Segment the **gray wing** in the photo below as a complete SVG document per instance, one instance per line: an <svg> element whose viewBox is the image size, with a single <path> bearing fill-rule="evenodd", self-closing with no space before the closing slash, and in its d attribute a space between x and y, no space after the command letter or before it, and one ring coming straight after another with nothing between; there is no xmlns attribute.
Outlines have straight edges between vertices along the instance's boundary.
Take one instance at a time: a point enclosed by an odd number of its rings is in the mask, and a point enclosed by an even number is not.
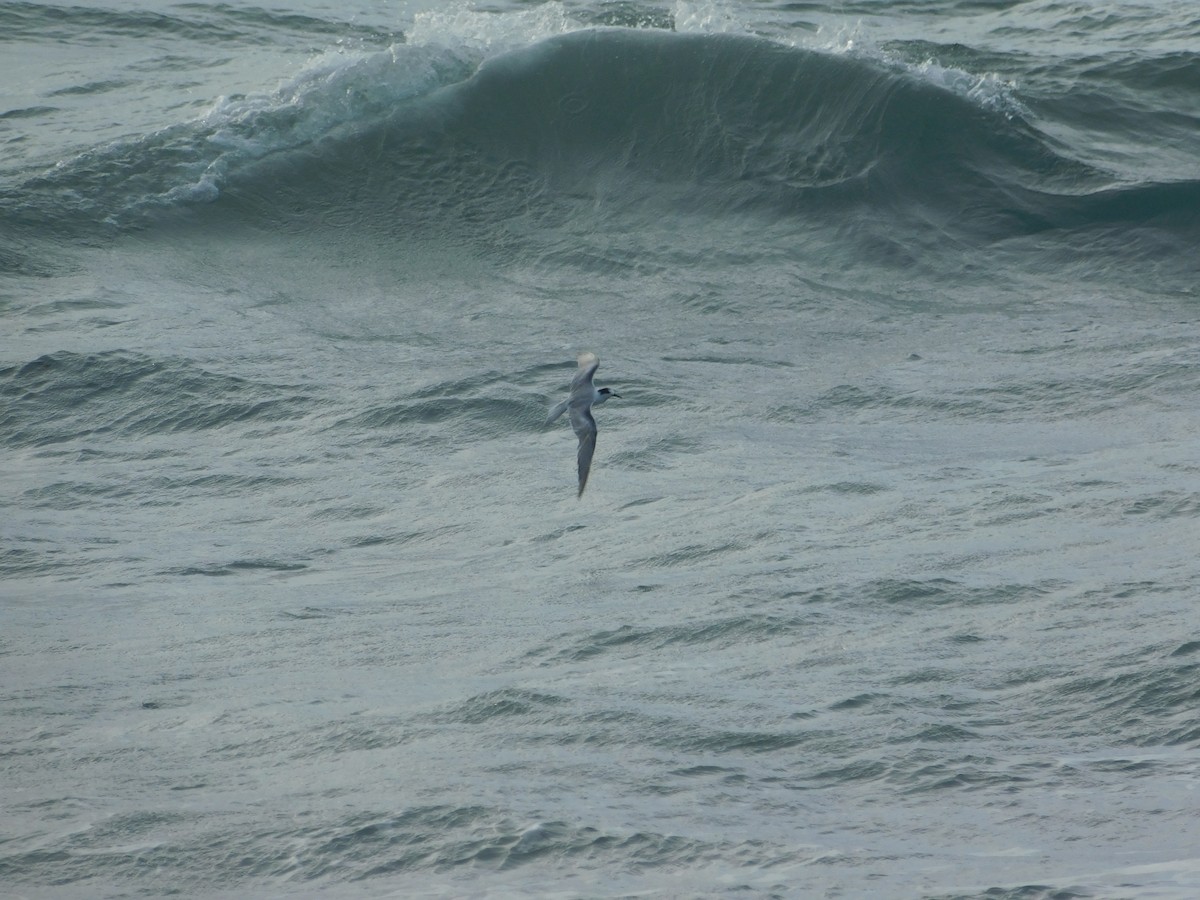
<svg viewBox="0 0 1200 900"><path fill-rule="evenodd" d="M597 426L589 409L585 407L573 407L570 411L570 418L572 426L579 440L578 451L578 472L579 484L577 497L581 497L586 486L595 449L597 432Z"/></svg>
<svg viewBox="0 0 1200 900"><path fill-rule="evenodd" d="M582 352L577 358L579 369L571 381L568 398L550 409L545 424L550 425L555 421L566 411L572 400L586 399L590 404L593 392L591 382L599 364L598 358L592 352Z"/></svg>
<svg viewBox="0 0 1200 900"><path fill-rule="evenodd" d="M556 421L568 408L570 400L568 399L557 404L549 410L548 416L544 425L549 425Z"/></svg>
<svg viewBox="0 0 1200 900"><path fill-rule="evenodd" d="M585 352L578 355L579 370L572 380L570 388L571 395L574 396L578 393L586 395L590 403L592 392L592 381L599 364L599 359L594 353Z"/></svg>

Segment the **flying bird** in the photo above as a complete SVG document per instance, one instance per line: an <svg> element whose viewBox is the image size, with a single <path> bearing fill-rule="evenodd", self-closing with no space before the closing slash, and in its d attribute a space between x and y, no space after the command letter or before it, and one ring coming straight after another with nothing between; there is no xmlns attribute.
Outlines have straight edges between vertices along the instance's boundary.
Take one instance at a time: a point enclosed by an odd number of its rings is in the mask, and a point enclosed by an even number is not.
<svg viewBox="0 0 1200 900"><path fill-rule="evenodd" d="M567 399L555 405L549 412L546 424L551 424L565 412L569 412L569 420L578 439L578 497L582 497L588 478L596 443L597 427L591 408L599 405L611 398L621 396L607 387L598 389L593 385L593 378L599 366L599 358L592 352L583 352L578 357L578 371L571 382L570 391Z"/></svg>

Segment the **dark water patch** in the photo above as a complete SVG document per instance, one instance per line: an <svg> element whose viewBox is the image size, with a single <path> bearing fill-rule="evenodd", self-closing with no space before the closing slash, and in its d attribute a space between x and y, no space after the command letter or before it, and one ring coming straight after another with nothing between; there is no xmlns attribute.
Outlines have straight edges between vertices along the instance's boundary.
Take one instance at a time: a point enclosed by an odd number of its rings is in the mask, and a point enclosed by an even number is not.
<svg viewBox="0 0 1200 900"><path fill-rule="evenodd" d="M565 823L546 823L525 831L504 857L501 868L509 868L547 859L561 859L585 866L651 867L657 869L683 869L717 860L738 865L767 865L791 858L793 854L757 840L739 842L710 842L681 836L651 832L635 832L631 834L608 834L590 827L569 826Z"/></svg>
<svg viewBox="0 0 1200 900"><path fill-rule="evenodd" d="M1136 168L1188 172L1187 159L1194 156L1194 145L1190 137L1200 125L1193 100L1200 87L1200 61L1195 50L1158 48L1151 52L1126 45L1077 56L1059 55L1048 66L1045 61L1023 60L1021 64L1036 72L1037 83L1029 83L1022 93L1028 97L1031 110L1048 129L1082 148L1089 157L1123 172ZM1139 32L1139 40L1145 40L1146 31ZM1142 165L1130 166L1130 157ZM1151 30L1154 23L1147 23L1143 27ZM1127 26L1130 17L1121 16Z"/></svg>
<svg viewBox="0 0 1200 900"><path fill-rule="evenodd" d="M882 700L890 703L893 699L888 695L873 693L865 693L831 704L829 709L834 712L857 710L871 706Z"/></svg>
<svg viewBox="0 0 1200 900"><path fill-rule="evenodd" d="M827 484L815 485L804 488L802 493L816 493L827 492L835 494L858 495L872 495L890 490L889 486L871 482L844 481Z"/></svg>
<svg viewBox="0 0 1200 900"><path fill-rule="evenodd" d="M15 119L34 118L53 114L61 111L56 107L39 105L8 110L0 113L0 120Z"/></svg>
<svg viewBox="0 0 1200 900"><path fill-rule="evenodd" d="M155 434L212 429L253 422L287 422L303 417L309 411L311 398L303 395L262 399L233 399L217 402L205 402L194 396L187 408L143 414L126 415L115 424L121 432L137 434Z"/></svg>
<svg viewBox="0 0 1200 900"><path fill-rule="evenodd" d="M761 359L753 357L728 357L711 354L690 356L662 356L663 361L670 362L728 365L759 367L771 369L780 368L794 368L796 364L790 361L782 360Z"/></svg>
<svg viewBox="0 0 1200 900"><path fill-rule="evenodd" d="M778 599L795 601L807 604L824 604L836 602L845 598L847 593L842 589L824 587L804 590L788 590L781 593Z"/></svg>
<svg viewBox="0 0 1200 900"><path fill-rule="evenodd" d="M77 580L89 572L103 572L121 552L115 549L119 546L113 539L99 538L87 538L65 545L55 541L18 535L9 541L13 545L0 553L0 574L16 578L27 577L49 577L65 582ZM141 562L145 557L121 554L121 562Z"/></svg>
<svg viewBox="0 0 1200 900"><path fill-rule="evenodd" d="M405 744L415 737L427 733L410 727L397 720L374 716L367 721L340 720L324 723L309 730L292 748L289 755L294 759L316 758L321 759L339 758L343 754L387 749Z"/></svg>
<svg viewBox="0 0 1200 900"><path fill-rule="evenodd" d="M944 791L975 791L979 790L1013 792L1034 782L1035 778L1010 771L999 762L989 757L968 756L921 764L920 758L929 754L919 753L912 759L896 763L889 775L906 793L915 794ZM951 737L952 742L957 738Z"/></svg>
<svg viewBox="0 0 1200 900"><path fill-rule="evenodd" d="M252 495L297 484L304 480L293 476L271 474L205 473L176 476L154 476L137 485L139 500L147 505L173 505L179 502L181 497L199 493L218 495Z"/></svg>
<svg viewBox="0 0 1200 900"><path fill-rule="evenodd" d="M924 667L892 679L887 683L893 686L902 686L912 684L930 684L956 682L961 675L957 672L944 668L932 667Z"/></svg>
<svg viewBox="0 0 1200 900"><path fill-rule="evenodd" d="M422 721L438 725L495 726L503 731L502 742L524 747L535 753L538 747L609 747L650 746L674 753L695 754L766 754L803 746L825 749L837 737L827 730L785 728L773 729L743 729L711 728L687 718L650 715L631 708L603 708L581 709L577 704L559 696L513 689L505 689L478 696L423 717Z"/></svg>
<svg viewBox="0 0 1200 900"><path fill-rule="evenodd" d="M1112 598L1118 600L1130 600L1137 599L1145 595L1152 595L1158 593L1170 592L1174 589L1168 584L1156 581L1122 582L1114 586L1115 590L1111 592Z"/></svg>
<svg viewBox="0 0 1200 900"><path fill-rule="evenodd" d="M1157 772L1162 766L1162 762L1158 760L1146 759L1110 758L1106 759L1089 760L1086 764L1087 769L1095 772L1137 775L1142 776Z"/></svg>
<svg viewBox="0 0 1200 900"><path fill-rule="evenodd" d="M915 743L919 744L934 743L953 743L978 740L981 735L968 729L952 724L943 723L928 725L911 735L895 740L894 743Z"/></svg>
<svg viewBox="0 0 1200 900"><path fill-rule="evenodd" d="M153 358L123 350L92 354L61 352L43 356L29 363L0 369L0 433L6 447L44 446L98 436L155 434L216 429L251 423L291 422L307 414L314 406L313 398L290 387L263 384L206 371L185 360Z"/></svg>
<svg viewBox="0 0 1200 900"><path fill-rule="evenodd" d="M584 525L568 525L534 537L530 540L537 543L546 543L558 540L574 532L581 530L587 526Z"/></svg>
<svg viewBox="0 0 1200 900"><path fill-rule="evenodd" d="M338 825L308 830L296 836L312 849L304 861L293 862L296 871L289 874L306 879L332 876L338 879L358 880L419 868L441 868L447 856L464 854L464 848L478 846L482 834L501 825L498 814L484 807L427 806L414 808L395 816L359 814Z"/></svg>
<svg viewBox="0 0 1200 900"><path fill-rule="evenodd" d="M480 807L426 806L395 813L357 813L330 825L268 828L235 835L190 813L185 823L178 816L150 815L120 816L54 842L62 846L0 855L0 872L7 884L68 886L104 880L136 883L146 895L167 896L178 891L180 878L195 877L226 890L267 878L349 881L372 877L382 872L412 869L439 870L472 857L467 848L485 845L490 836L513 833L519 840L519 829L493 811ZM185 835L179 830L186 825L192 830Z"/></svg>
<svg viewBox="0 0 1200 900"><path fill-rule="evenodd" d="M104 93L121 89L128 86L130 82L118 79L111 79L66 87L50 92L47 96L85 96Z"/></svg>
<svg viewBox="0 0 1200 900"><path fill-rule="evenodd" d="M42 279L71 274L79 269L73 249L65 249L53 241L45 242L33 238L21 224L14 222L10 229L2 226L5 214L4 208L0 206L0 273L11 276L33 279ZM4 196L0 187L0 202Z"/></svg>
<svg viewBox="0 0 1200 900"><path fill-rule="evenodd" d="M48 886L57 887L89 882L104 878L135 878L138 871L155 858L160 865L169 866L176 862L160 835L182 823L189 816L168 812L135 812L106 817L93 822L89 828L46 839L51 846L25 851L16 848L0 854L0 876L8 885Z"/></svg>
<svg viewBox="0 0 1200 900"><path fill-rule="evenodd" d="M978 587L970 586L951 579L934 578L930 579L885 579L869 582L861 588L863 597L916 610L943 606L966 607L979 605L1008 604L1045 596L1056 587L1051 585L1006 584Z"/></svg>
<svg viewBox="0 0 1200 900"><path fill-rule="evenodd" d="M160 574L185 577L195 576L216 577L225 577L258 572L266 572L283 573L300 571L309 568L309 563L264 559L244 559L224 563L178 567L165 570Z"/></svg>
<svg viewBox="0 0 1200 900"><path fill-rule="evenodd" d="M392 37L392 33L357 24L256 7L238 7L221 3L186 3L174 5L169 12L77 6L62 6L12 1L0 7L0 42L34 40L42 43L59 42L75 45L108 44L114 39L192 42L217 46L251 46L275 42L277 34L318 35L382 40Z"/></svg>
<svg viewBox="0 0 1200 900"><path fill-rule="evenodd" d="M344 610L332 610L309 606L296 611L286 610L279 612L280 617L291 620L306 621L315 620L319 621L332 619L340 613L344 614Z"/></svg>
<svg viewBox="0 0 1200 900"><path fill-rule="evenodd" d="M718 558L728 553L744 550L745 546L732 542L713 546L693 545L679 548L669 552L646 557L636 561L639 568L656 567L670 568L681 566L690 566L700 562L714 558Z"/></svg>
<svg viewBox="0 0 1200 900"><path fill-rule="evenodd" d="M818 730L743 731L708 729L694 727L675 734L665 733L658 742L684 752L723 754L768 754L813 745L824 746L828 741L830 732Z"/></svg>
<svg viewBox="0 0 1200 900"><path fill-rule="evenodd" d="M739 770L726 767L708 764L688 766L668 773L673 776L688 778L713 778L724 779L741 774Z"/></svg>
<svg viewBox="0 0 1200 900"><path fill-rule="evenodd" d="M144 477L136 472L119 480L104 482L56 482L22 492L20 496L23 506L29 509L50 509L54 510L93 509L138 506L153 508L178 506L201 494L209 496L258 496L300 483L303 479L276 475L208 474L173 477L163 476ZM377 543L390 543L390 539L380 538ZM146 460L135 458L133 462L142 463Z"/></svg>
<svg viewBox="0 0 1200 900"><path fill-rule="evenodd" d="M229 568L236 571L248 571L261 570L287 572L296 571L306 568L308 564L264 559L247 559L234 561L229 564Z"/></svg>
<svg viewBox="0 0 1200 900"><path fill-rule="evenodd" d="M558 650L548 647L538 649L526 654L526 658L544 657L546 664L553 664L559 661L574 662L592 658L615 649L622 649L641 644L647 637L651 630L641 629L626 625L616 629L598 632L581 640L571 635L564 635L574 646Z"/></svg>
<svg viewBox="0 0 1200 900"><path fill-rule="evenodd" d="M992 638L990 638L970 633L962 633L951 636L949 639L951 643L968 645L982 643Z"/></svg>
<svg viewBox="0 0 1200 900"><path fill-rule="evenodd" d="M634 471L655 471L666 467L703 449L705 443L696 437L677 435L671 435L646 442L640 449L616 452L609 455L610 464ZM639 406L653 404L643 404L644 398L640 394L635 398L631 396ZM742 549L736 545L731 544L727 549ZM685 554L690 551L679 551Z"/></svg>
<svg viewBox="0 0 1200 900"><path fill-rule="evenodd" d="M144 700L138 704L140 709L151 711L159 711L186 708L192 704L194 698L185 694L178 694L170 696Z"/></svg>
<svg viewBox="0 0 1200 900"><path fill-rule="evenodd" d="M9 577L20 577L55 571L58 566L53 557L54 549L44 550L40 548L6 546L0 553L0 574Z"/></svg>
<svg viewBox="0 0 1200 900"><path fill-rule="evenodd" d="M320 508L311 513L312 518L323 521L352 521L377 518L389 512L388 508L378 505L354 504L352 505L336 505ZM361 540L368 542L385 542L386 538L379 536L364 536Z"/></svg>
<svg viewBox="0 0 1200 900"><path fill-rule="evenodd" d="M540 401L531 397L527 399L507 397L441 397L425 400L408 400L376 406L335 423L332 427L337 429L350 428L393 433L398 441L445 440L448 431L464 436L511 430L515 425L530 431L541 427L546 415Z"/></svg>
<svg viewBox="0 0 1200 900"><path fill-rule="evenodd" d="M375 847L376 864L354 872L353 881L418 869L448 874L460 870L509 871L531 865L555 869L566 865L578 870L599 869L618 871L649 869L671 871L718 861L747 866L769 865L798 860L798 855L761 841L711 842L681 836L644 831L613 833L584 825L555 820L523 826L492 813L485 821L471 822L457 828L441 827L436 840L410 838L411 828L387 828L386 835L391 839L381 848L378 832L355 835L363 844ZM342 845L336 850L355 863L363 856L359 846ZM335 855L332 849L321 857Z"/></svg>
<svg viewBox="0 0 1200 900"><path fill-rule="evenodd" d="M513 372L485 372L465 378L447 380L409 389L404 397L388 403L376 405L336 422L332 427L404 432L414 439L444 437L449 432L478 437L482 433L497 431L510 432L515 428L526 430L542 430L546 414L543 392L547 373L561 373L562 367L555 364L544 364ZM496 392L496 384L508 385L504 392Z"/></svg>
<svg viewBox="0 0 1200 900"><path fill-rule="evenodd" d="M73 482L57 482L24 491L21 496L29 508L68 510L93 506L99 500L120 500L130 496L131 492L129 485L118 483L112 484Z"/></svg>
<svg viewBox="0 0 1200 900"><path fill-rule="evenodd" d="M403 531L356 536L346 539L346 546L358 549L380 546L401 546L425 543L436 541L444 537L456 534L462 530L460 526L442 526L429 528L418 531Z"/></svg>
<svg viewBox="0 0 1200 900"><path fill-rule="evenodd" d="M240 34L244 40L251 40L257 43L276 43L277 35L330 36L344 42L356 41L368 43L385 44L402 37L393 31L342 19L334 21L279 9L218 3L185 3L176 8L191 12L201 19Z"/></svg>
<svg viewBox="0 0 1200 900"><path fill-rule="evenodd" d="M1100 895L1085 887L1057 887L1039 884L1027 884L1011 887L989 887L966 893L956 893L927 895L927 900L1092 900Z"/></svg>
<svg viewBox="0 0 1200 900"><path fill-rule="evenodd" d="M1137 90L1148 92L1153 96L1160 97L1167 93L1173 96L1178 92L1179 99L1192 99L1200 90L1200 52L1193 49L1176 49L1148 54L1123 52L1081 59L1072 63L1086 70L1087 75L1098 81L1115 81Z"/></svg>
<svg viewBox="0 0 1200 900"><path fill-rule="evenodd" d="M1123 513L1129 516L1142 516L1165 519L1182 518L1195 518L1200 515L1200 493L1192 493L1176 491L1165 491L1155 495L1141 497L1131 501L1122 501Z"/></svg>
<svg viewBox="0 0 1200 900"><path fill-rule="evenodd" d="M38 303L29 307L26 311L30 316L57 316L64 313L106 311L125 309L126 303L109 294L91 296L56 300Z"/></svg>
<svg viewBox="0 0 1200 900"><path fill-rule="evenodd" d="M1089 676L1063 681L1042 694L1042 701L1062 708L1062 721L1070 723L1070 732L1080 734L1101 734L1112 740L1136 746L1176 745L1195 746L1200 739L1200 725L1195 721L1194 712L1200 700L1200 663L1171 664L1165 660L1145 659L1134 669L1107 677Z"/></svg>
<svg viewBox="0 0 1200 900"><path fill-rule="evenodd" d="M934 417L999 422L1054 421L1109 414L1138 401L1157 404L1191 390L1193 361L1180 355L1167 360L1145 361L1115 359L1105 366L1082 369L1068 377L1038 377L1036 367L1023 366L1001 378L993 378L983 387L953 388L939 383L935 389L913 389L876 378L834 386L801 403L778 404L767 408L768 419L790 423L816 422L858 413L862 418L925 422ZM1063 352L1063 344L1051 348L1021 349L1017 353Z"/></svg>
<svg viewBox="0 0 1200 900"><path fill-rule="evenodd" d="M980 502L971 503L973 514L978 524L984 527L1001 527L1014 523L1021 523L1052 514L1060 511L1054 502L1056 498L1049 494L1032 494L1010 493Z"/></svg>
<svg viewBox="0 0 1200 900"><path fill-rule="evenodd" d="M515 717L547 721L557 721L563 714L564 707L570 705L565 698L551 694L513 689L503 689L474 697L429 716L432 721L456 724L478 725Z"/></svg>
<svg viewBox="0 0 1200 900"><path fill-rule="evenodd" d="M1045 682L1051 682L1056 683L1065 677L1069 676L1072 670L1068 664L1062 663L1052 663L1033 666L1017 666L1002 673L1002 678L989 687L996 690L1005 690L1015 688L1020 688Z"/></svg>
<svg viewBox="0 0 1200 900"><path fill-rule="evenodd" d="M957 396L943 391L932 393L897 388L880 382L858 384L842 384L826 390L805 403L772 405L765 413L769 421L798 424L822 421L832 416L842 419L849 413L885 413L890 422L916 417L926 421L931 415L961 418L990 417L996 411L987 409L978 399Z"/></svg>
<svg viewBox="0 0 1200 900"><path fill-rule="evenodd" d="M888 766L879 760L869 759L851 759L843 763L818 769L799 782L800 787L810 787L842 786L851 784L878 781L888 774ZM847 752L845 747L843 753Z"/></svg>
<svg viewBox="0 0 1200 900"><path fill-rule="evenodd" d="M540 659L542 665L555 665L580 662L612 653L635 655L680 647L703 646L716 649L784 638L802 632L812 624L806 618L756 614L661 626L639 628L627 625L582 636L564 634L558 642L540 647L526 654L524 659Z"/></svg>
<svg viewBox="0 0 1200 900"><path fill-rule="evenodd" d="M410 393L411 397L420 400L454 400L465 394L475 394L498 383L503 383L512 379L513 374L491 370L470 377L444 380L413 389ZM539 373L560 371L561 367L549 364L535 367Z"/></svg>

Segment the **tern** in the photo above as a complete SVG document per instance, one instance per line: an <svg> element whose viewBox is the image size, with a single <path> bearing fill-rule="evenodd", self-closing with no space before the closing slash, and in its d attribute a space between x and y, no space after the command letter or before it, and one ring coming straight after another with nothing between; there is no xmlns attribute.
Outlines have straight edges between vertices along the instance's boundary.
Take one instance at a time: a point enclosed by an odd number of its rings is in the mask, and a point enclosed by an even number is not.
<svg viewBox="0 0 1200 900"><path fill-rule="evenodd" d="M567 399L555 405L549 412L546 424L550 425L564 413L569 411L569 420L578 439L578 497L582 497L588 478L596 442L597 426L591 410L611 398L621 396L607 387L598 389L593 385L593 378L599 366L599 359L593 352L583 352L578 357L578 371L571 382L569 395Z"/></svg>

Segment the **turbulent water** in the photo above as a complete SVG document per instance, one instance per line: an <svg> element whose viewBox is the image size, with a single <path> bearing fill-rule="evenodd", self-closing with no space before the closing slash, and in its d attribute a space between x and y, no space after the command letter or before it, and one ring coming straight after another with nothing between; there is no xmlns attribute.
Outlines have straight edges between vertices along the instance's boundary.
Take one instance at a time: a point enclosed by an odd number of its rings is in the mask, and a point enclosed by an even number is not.
<svg viewBox="0 0 1200 900"><path fill-rule="evenodd" d="M1200 894L1200 543L1200 262L1200 14L1192 0L851 0L840 2L291 3L280 5L93 2L0 4L0 893L22 898L559 896L1195 897ZM602 358L597 381L622 395L598 409L599 441L587 493L576 500L576 439L564 422L543 425L586 349Z"/></svg>

